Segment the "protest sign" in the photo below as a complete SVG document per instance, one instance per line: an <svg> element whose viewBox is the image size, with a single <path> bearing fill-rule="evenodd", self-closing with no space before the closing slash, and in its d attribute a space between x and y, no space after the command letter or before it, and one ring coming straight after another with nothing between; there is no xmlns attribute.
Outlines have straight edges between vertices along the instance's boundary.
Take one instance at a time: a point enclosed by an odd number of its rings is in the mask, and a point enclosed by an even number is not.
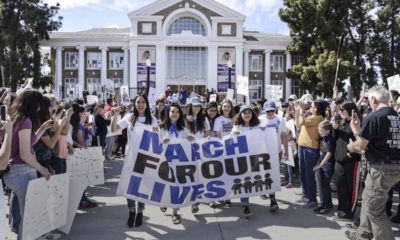
<svg viewBox="0 0 400 240"><path fill-rule="evenodd" d="M108 93L113 93L114 91L114 81L109 79L105 79L104 83L105 85L105 91Z"/></svg>
<svg viewBox="0 0 400 240"><path fill-rule="evenodd" d="M288 146L288 155L287 159L283 159L282 162L283 163L290 166L295 167L294 156L294 154L293 154L296 149L293 149L291 145L289 143ZM284 149L282 145L282 152L284 152Z"/></svg>
<svg viewBox="0 0 400 240"><path fill-rule="evenodd" d="M157 100L157 90L154 88L150 87L149 90L149 94L148 98L150 105L155 105L155 104Z"/></svg>
<svg viewBox="0 0 400 240"><path fill-rule="evenodd" d="M7 212L6 207L5 198L4 194L2 181L0 181L0 240L5 240L7 223L6 218L6 214Z"/></svg>
<svg viewBox="0 0 400 240"><path fill-rule="evenodd" d="M234 89L229 89L228 88L227 93L226 99L227 99L233 102L234 100Z"/></svg>
<svg viewBox="0 0 400 240"><path fill-rule="evenodd" d="M185 139L170 139L167 145L160 142L158 133L151 131L149 126L139 125L134 128L134 138L130 138L130 148L122 170L121 177L117 192L125 197L161 207L171 207L176 208L190 205L197 202L208 202L220 200L254 196L280 191L279 162L278 158L277 135L275 129L256 130L248 131L232 136L227 136L222 139L213 138L196 139L193 143ZM251 143L256 139L265 139L255 144Z"/></svg>
<svg viewBox="0 0 400 240"><path fill-rule="evenodd" d="M217 100L217 94L211 94L209 100L209 102L216 102Z"/></svg>
<svg viewBox="0 0 400 240"><path fill-rule="evenodd" d="M29 181L25 202L25 207L23 219L23 228L22 239L35 239L53 230L66 224L69 194L69 175L67 172L66 174L54 175L47 181L44 177Z"/></svg>
<svg viewBox="0 0 400 240"><path fill-rule="evenodd" d="M78 149L74 149L74 154L69 156L67 160L67 171L70 175L71 178L79 177L83 177L84 179L83 185L87 186L90 185L97 185L104 184L103 157L98 157L98 153L96 154L98 148L92 148L80 149L76 148Z"/></svg>
<svg viewBox="0 0 400 240"><path fill-rule="evenodd" d="M268 101L272 101L276 103L274 104L280 105L280 98L284 97L283 96L283 87L280 85L266 85L266 92L265 97Z"/></svg>
<svg viewBox="0 0 400 240"><path fill-rule="evenodd" d="M389 90L395 90L400 92L400 75L398 74L393 76L392 76L388 78L387 77L388 86Z"/></svg>
<svg viewBox="0 0 400 240"><path fill-rule="evenodd" d="M128 105L130 104L129 87L127 86L121 86L120 90L121 102L122 105Z"/></svg>
<svg viewBox="0 0 400 240"><path fill-rule="evenodd" d="M249 96L249 82L248 77L242 76L238 76L237 81L237 94L243 95L245 96Z"/></svg>
<svg viewBox="0 0 400 240"><path fill-rule="evenodd" d="M75 177L70 179L69 193L68 206L67 217L66 224L58 228L61 231L67 234L70 232L76 212L77 211L83 194L86 187L86 185L81 184L85 181L84 177Z"/></svg>
<svg viewBox="0 0 400 240"><path fill-rule="evenodd" d="M98 96L94 95L88 95L86 96L87 100L87 104L89 105L92 105L98 103L99 101Z"/></svg>

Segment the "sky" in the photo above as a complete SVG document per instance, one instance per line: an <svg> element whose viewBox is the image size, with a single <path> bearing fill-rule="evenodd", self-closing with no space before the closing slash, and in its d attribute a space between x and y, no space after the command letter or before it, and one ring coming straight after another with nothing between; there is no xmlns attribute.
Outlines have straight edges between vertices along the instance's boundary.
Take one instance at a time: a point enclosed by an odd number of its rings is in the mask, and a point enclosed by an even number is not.
<svg viewBox="0 0 400 240"><path fill-rule="evenodd" d="M67 32L72 32L90 29L92 28L113 27L121 28L122 27L130 27L130 23L127 14L155 1L163 1L161 0L43 0L48 4L53 5L60 2L60 8L59 15L63 17L63 27L58 31ZM276 33L288 35L289 30L286 24L280 20L278 14L279 8L283 7L283 0L215 0L247 16L244 26L246 30L254 30L266 33Z"/></svg>

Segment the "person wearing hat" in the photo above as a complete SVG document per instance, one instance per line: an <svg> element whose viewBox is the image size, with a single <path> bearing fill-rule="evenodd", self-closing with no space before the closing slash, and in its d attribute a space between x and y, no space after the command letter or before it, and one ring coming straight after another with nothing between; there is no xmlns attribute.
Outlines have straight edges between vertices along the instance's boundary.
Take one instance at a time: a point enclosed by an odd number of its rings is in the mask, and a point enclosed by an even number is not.
<svg viewBox="0 0 400 240"><path fill-rule="evenodd" d="M259 117L260 123L260 127L265 128L272 128L276 130L277 137L278 141L278 150L280 159L286 159L288 155L288 147L287 132L286 123L284 119L276 114L277 109L276 104L272 101L268 101L264 103L263 109L265 113ZM279 208L279 207L275 198L275 193L269 195L271 201L270 206L270 212L276 212ZM283 144L284 148L283 157L282 155L281 146ZM267 198L264 194L261 198Z"/></svg>
<svg viewBox="0 0 400 240"><path fill-rule="evenodd" d="M258 129L260 129L260 122L257 116L249 105L243 105L240 109L239 114L238 114L234 117L232 121L234 125L231 131L231 135L236 134L240 134L240 132L253 130ZM243 214L245 218L248 218L252 213L249 207L249 199L250 198L246 197L244 198L240 198L241 205L243 209Z"/></svg>

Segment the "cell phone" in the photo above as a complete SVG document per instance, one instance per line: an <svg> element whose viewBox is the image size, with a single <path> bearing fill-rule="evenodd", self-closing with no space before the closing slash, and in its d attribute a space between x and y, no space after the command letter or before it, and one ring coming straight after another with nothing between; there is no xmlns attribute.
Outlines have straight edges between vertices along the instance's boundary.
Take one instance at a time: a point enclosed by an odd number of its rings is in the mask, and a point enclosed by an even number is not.
<svg viewBox="0 0 400 240"><path fill-rule="evenodd" d="M8 110L6 105L2 105L0 108L0 117L1 121L6 121L8 112Z"/></svg>

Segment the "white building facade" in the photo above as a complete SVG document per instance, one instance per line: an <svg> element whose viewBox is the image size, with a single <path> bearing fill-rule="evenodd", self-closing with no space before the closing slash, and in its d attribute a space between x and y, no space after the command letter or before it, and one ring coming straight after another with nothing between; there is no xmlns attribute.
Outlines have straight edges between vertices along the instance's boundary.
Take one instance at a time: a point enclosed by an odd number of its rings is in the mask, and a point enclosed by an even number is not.
<svg viewBox="0 0 400 240"><path fill-rule="evenodd" d="M294 81L286 77L286 70L290 68L292 63L296 63L302 59L289 54L286 49L291 37L283 35L244 31L245 16L213 0L159 0L127 15L131 23L131 28L101 28L78 32L55 32L50 35L50 40L43 42L41 46L52 47L51 56L53 60L52 71L55 77L54 92L63 99L81 97L82 90L87 90L89 94L101 92L101 87L107 79L114 80L114 87L129 86L132 92L146 88L148 76L150 80L150 86L155 87L161 94L169 85L174 91L184 87L201 95L208 89L220 92L227 92L229 78L233 89L236 78L241 75L249 77L250 97L252 101L264 97L267 85L280 85L284 88L282 97L287 98L292 93L300 95L299 81Z"/></svg>

